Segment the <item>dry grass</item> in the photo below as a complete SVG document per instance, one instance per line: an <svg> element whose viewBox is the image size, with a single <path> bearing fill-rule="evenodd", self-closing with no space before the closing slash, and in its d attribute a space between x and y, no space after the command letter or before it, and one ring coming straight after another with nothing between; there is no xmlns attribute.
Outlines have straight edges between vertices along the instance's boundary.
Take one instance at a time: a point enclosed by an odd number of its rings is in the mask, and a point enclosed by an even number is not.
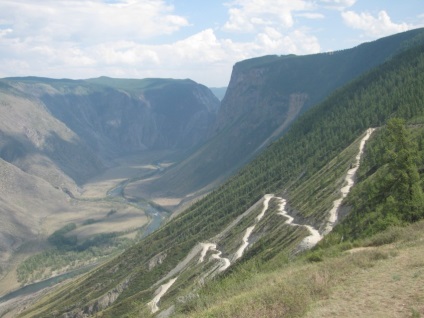
<svg viewBox="0 0 424 318"><path fill-rule="evenodd" d="M167 197L157 197L159 198L154 198L152 201L157 204L166 207L172 207L177 206L181 203L182 199L183 198Z"/></svg>
<svg viewBox="0 0 424 318"><path fill-rule="evenodd" d="M143 212L139 210L133 209L136 211L127 213L124 211L119 213L118 217L104 219L99 222L92 224L83 226L76 229L76 230L71 233L76 235L80 238L84 239L94 235L104 233L121 232L125 232L134 230L140 228L144 225L148 223L149 220Z"/></svg>
<svg viewBox="0 0 424 318"><path fill-rule="evenodd" d="M424 221L405 229L403 238L384 246L363 248L341 253L337 256L325 257L322 262L310 263L300 260L284 265L268 273L253 273L247 276L237 273L206 289L194 303L187 305L180 317L305 317L424 317L424 245L423 234Z"/></svg>
<svg viewBox="0 0 424 318"><path fill-rule="evenodd" d="M115 160L115 166L108 169L103 173L89 180L83 187L82 198L101 198L106 196L107 191L125 180L141 176L147 173L149 173L158 169L158 165L152 164L152 162L159 162L160 167L164 168L173 164L168 162L163 162L164 158L172 155L176 151L165 150L161 151L149 151L142 154L127 156L119 158ZM133 188L130 184L128 188Z"/></svg>
<svg viewBox="0 0 424 318"><path fill-rule="evenodd" d="M111 232L123 232L146 224L147 219L142 210L123 203L108 201L91 202L87 201L74 201L68 211L61 211L42 220L42 229L46 236L51 234L56 230L70 223L82 224L89 219L100 221L91 225L86 225L78 228L75 233L80 233L85 236L90 234L86 229L88 228L92 230L91 235L96 233ZM115 209L118 212L112 217L107 217L108 212Z"/></svg>
<svg viewBox="0 0 424 318"><path fill-rule="evenodd" d="M334 288L329 299L318 301L312 308L306 317L411 317L413 312L424 315L424 245L420 244L399 250L395 247L382 247L373 251L367 250L356 252L351 259L362 269L349 275ZM391 258L390 254L399 254Z"/></svg>
<svg viewBox="0 0 424 318"><path fill-rule="evenodd" d="M159 152L158 154L125 158L120 159L117 166L107 171L103 174L93 179L84 186L83 200L71 199L65 192L52 186L44 180L24 172L13 165L0 159L0 175L2 182L0 182L0 265L3 270L3 277L0 277L0 293L5 293L19 286L16 275L16 265L10 263L21 262L28 256L41 251L37 248L30 250L17 252L18 247L28 241L40 241L44 240L55 231L70 223L76 223L79 227L71 234L76 234L83 240L95 234L115 232L129 232L146 224L149 220L143 211L133 206L123 203L107 200L103 200L108 190L128 178L132 178L136 173L154 168L148 164L149 159L155 160L164 154ZM96 223L80 226L89 219L94 219ZM78 191L70 187L73 194L78 198ZM107 214L112 210L118 211L111 216Z"/></svg>
<svg viewBox="0 0 424 318"><path fill-rule="evenodd" d="M81 195L81 198L86 199L94 199L101 198L105 197L108 191L109 190L121 182L125 180L125 178L114 178L116 179L111 179L98 181L94 181L92 180L88 183L84 185Z"/></svg>

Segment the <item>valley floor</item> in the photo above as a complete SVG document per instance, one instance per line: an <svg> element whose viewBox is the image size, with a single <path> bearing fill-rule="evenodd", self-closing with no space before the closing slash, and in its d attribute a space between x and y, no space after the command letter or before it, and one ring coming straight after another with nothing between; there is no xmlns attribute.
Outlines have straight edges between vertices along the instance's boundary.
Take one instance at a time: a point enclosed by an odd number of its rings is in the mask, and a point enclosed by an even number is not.
<svg viewBox="0 0 424 318"><path fill-rule="evenodd" d="M123 238L132 240L137 238L142 227L148 231L154 230L152 226L158 227L165 216L160 212L156 212L155 208L151 206L139 195L135 197L130 195L131 202L119 197L123 195L127 196L126 187L133 181L142 181L145 176L154 175L172 163L161 161L161 158L169 156L170 152L153 152L145 154L129 156L116 159L116 165L110 168L100 175L93 178L82 186L80 193L73 193L68 199L67 205L63 207L57 207L58 211L42 218L39 222L39 235L38 239L28 243L24 243L10 258L8 266L0 279L0 297L20 288L21 284L18 280L17 269L20 264L30 257L47 249L51 248L47 242L48 236L54 231L65 225L72 223L77 224L77 228L70 233L77 236L80 241L89 239L95 235L120 232ZM13 307L17 304L12 300L0 305L0 315L5 307ZM51 273L54 276L74 269L71 267L67 267ZM24 303L36 295L31 295L27 297L20 297L15 300L19 303ZM46 279L50 277L47 269L41 278L35 281ZM121 190L114 194L109 193L115 189ZM167 201L175 205L175 200ZM97 258L88 261L98 262ZM35 280L29 280L27 284L31 283Z"/></svg>

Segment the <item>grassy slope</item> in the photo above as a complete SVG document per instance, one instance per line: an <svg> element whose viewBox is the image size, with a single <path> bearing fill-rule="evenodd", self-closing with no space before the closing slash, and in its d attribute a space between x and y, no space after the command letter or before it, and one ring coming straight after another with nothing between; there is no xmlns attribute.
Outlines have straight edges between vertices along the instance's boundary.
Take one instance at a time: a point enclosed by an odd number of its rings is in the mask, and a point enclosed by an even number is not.
<svg viewBox="0 0 424 318"><path fill-rule="evenodd" d="M421 101L423 77L424 61L423 46L407 52L336 93L324 103L302 117L287 136L269 148L269 150L221 187L145 240L142 244L130 249L119 258L112 261L102 268L94 272L70 291L64 290L55 295L55 300L49 299L42 305L45 315L55 310L59 313L83 305L108 291L131 275L131 283L110 310L106 311L104 316L114 316L140 312L144 302L152 298L153 290L147 290L150 285L165 274L179 262L196 243L216 235L223 227L253 204L265 193L288 189L288 196L290 200L290 190L295 190L321 170L329 162L363 133L365 129L371 126L380 126L391 116L395 114L399 116L412 117L423 113L423 108L416 101ZM151 271L146 270L146 264L159 250L167 254L166 261ZM273 257L280 265L287 258L283 252Z"/></svg>
<svg viewBox="0 0 424 318"><path fill-rule="evenodd" d="M305 116L304 120L320 118L321 112L325 108L324 122L325 122L324 128L315 122L308 127L312 127L312 131L305 132L306 127L304 122L300 122L294 130L298 129L307 136L313 139L317 138L316 144L320 144L318 141L320 135L317 131L323 131L324 135L329 134L324 143L325 146L317 151L320 156L331 158L329 154L323 152L333 148L338 149L340 141L336 142L330 138L334 130L339 132L340 127L344 127L344 134L340 133L340 138L347 140L349 130L352 132L364 125L364 128L372 126L378 126L384 123L385 112L389 112L393 116L393 111L405 116L408 110L411 114L416 115L422 112L422 107L415 105L417 107L412 106L416 100L421 100L422 83L419 68L422 67L422 48L411 53L411 52L400 57L391 63L383 66L378 71L355 82L344 92L337 94L319 109ZM296 179L292 179L288 186L288 196L290 201L292 193L300 186L316 185L316 182L309 182L305 183L306 180L317 180L316 175L311 172L324 169L325 167L318 170L319 164L315 163L318 155L314 154L315 161L309 158L305 162L310 169L303 180ZM257 161L254 162L262 167L256 169L256 172L261 171L265 171L267 178L263 186L270 187L271 182L275 176L281 176L281 174L276 174L270 177L269 169L263 167L263 162ZM343 160L343 156L339 156L343 169L348 169L349 163L346 159L352 156L347 156ZM368 115L374 113L373 106L379 110L380 117L373 117ZM306 148L302 149L294 149L295 152L303 151L307 154L302 154L305 158L310 151ZM384 86L391 93L382 94L378 91ZM364 116L358 120L358 116L352 114L358 114L358 106ZM331 196L326 195L325 197L328 207ZM321 191L327 188L324 182L320 186ZM308 191L304 191L302 196L309 198ZM270 166L275 170L275 158L268 158L268 160L273 160L274 166ZM293 198L293 204L296 208L296 202L302 202ZM284 144L284 138L280 144L279 150L284 149L281 144ZM383 74L387 75L390 79L387 83ZM311 214L306 211L299 210L307 216ZM379 100L377 103L374 96L378 93ZM251 175L254 182L260 180ZM311 202L310 206L315 206L314 201L309 199ZM406 98L407 95L415 96L411 99ZM314 219L320 215L315 211ZM412 64L419 69L413 70ZM264 157L269 156L270 152L263 155ZM401 99L404 106L399 106ZM288 163L283 160L279 164ZM249 256L256 255L253 251ZM380 106L385 103L385 109ZM320 181L328 181L328 174L326 179ZM363 89L363 87L367 87L369 91ZM351 106L346 109L344 105ZM332 116L327 116L330 111ZM298 140L303 138L298 135ZM412 71L408 76L404 75ZM335 182L330 179L329 183ZM415 59L411 60L413 55ZM351 102L352 98L355 102ZM330 172L334 173L334 169Z"/></svg>
<svg viewBox="0 0 424 318"><path fill-rule="evenodd" d="M293 249L304 236L308 235L306 230L301 227L292 227L284 224L283 217L276 215L277 209L277 200L271 199L269 209L266 213L264 218L257 226L254 233L257 241L254 246L250 248L245 257L248 258L253 257L260 262L265 262L278 256L284 255ZM350 163L357 152L359 141L361 137L322 169L311 179L311 183L315 184L316 178L329 179L337 178L338 182L331 183L331 187L327 187L327 190L335 194L341 185L341 181ZM179 277L177 281L161 302L161 308L166 308L172 304L173 300L178 297L183 298L190 298L193 293L193 285L196 281L195 277L208 268L203 266L199 267L192 264L192 267ZM227 253L237 250L243 236L246 228L252 224L253 220L259 213L262 208L261 204L219 240L219 248ZM138 312L145 309L145 316L150 315L143 304L143 300L146 302L152 298L152 292L141 291L134 294L127 298L123 299L119 305L111 308L103 314L107 317L119 316L125 312ZM57 298L59 302L67 302L59 294L47 299L44 305L56 307L56 300L51 300ZM328 201L325 195L314 200L312 204L323 205L322 200ZM90 278L87 282L82 282L83 285L88 286L93 283ZM343 169L334 169L342 165ZM142 286L143 282L138 285Z"/></svg>
<svg viewBox="0 0 424 318"><path fill-rule="evenodd" d="M327 249L320 262L312 262L313 251L291 262L287 262L284 258L277 258L267 264L268 270L263 271L252 265L245 266L233 274L219 281L208 285L200 294L198 298L186 304L176 317L297 317L301 316L314 317L417 317L424 314L424 288L422 284L424 277L424 262L422 258L424 251L424 222L422 221L405 228L392 228L365 241L357 242L355 249L345 250L347 246L337 246ZM381 245L388 237L390 244Z"/></svg>
<svg viewBox="0 0 424 318"><path fill-rule="evenodd" d="M179 308L179 315L191 317L327 317L420 317L424 312L424 289L422 282L424 275L424 262L422 257L424 249L424 220L405 227L393 226L371 237L363 235L367 225L363 223L362 239L355 239L356 234L354 230L340 234L346 226L343 222L314 249L297 258L287 258L283 252L272 258L263 262L261 251L255 244L251 258L222 280L211 284L199 293L199 297ZM384 139L385 129L379 129L367 145L364 159L359 171L358 189L375 180L375 176L386 169L385 165L376 168L370 162ZM322 177L324 181L331 177L336 166L350 156L338 156L341 160L333 160L301 187L303 194L308 193L307 189L318 187L317 177ZM415 141L422 155L424 134L423 118L413 118L407 126L410 140ZM362 199L356 193L350 193L346 202ZM422 171L422 157L418 161L420 171ZM352 221L348 216L346 225L351 226ZM313 202L318 203L319 194ZM351 153L350 146L345 152Z"/></svg>

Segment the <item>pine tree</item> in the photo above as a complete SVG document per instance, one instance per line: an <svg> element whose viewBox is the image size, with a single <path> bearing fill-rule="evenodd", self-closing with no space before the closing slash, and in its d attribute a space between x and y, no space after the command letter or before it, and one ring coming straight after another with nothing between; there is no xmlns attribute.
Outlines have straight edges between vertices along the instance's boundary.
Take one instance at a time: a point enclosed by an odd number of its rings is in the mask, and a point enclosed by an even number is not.
<svg viewBox="0 0 424 318"><path fill-rule="evenodd" d="M392 118L387 124L386 137L387 143L386 158L389 169L389 173L385 177L385 181L390 186L388 195L385 206L388 211L392 211L397 214L403 220L409 222L413 222L418 220L424 216L424 197L420 182L420 178L417 165L418 155L418 148L416 143L412 141L410 135L406 129L404 120L396 118Z"/></svg>

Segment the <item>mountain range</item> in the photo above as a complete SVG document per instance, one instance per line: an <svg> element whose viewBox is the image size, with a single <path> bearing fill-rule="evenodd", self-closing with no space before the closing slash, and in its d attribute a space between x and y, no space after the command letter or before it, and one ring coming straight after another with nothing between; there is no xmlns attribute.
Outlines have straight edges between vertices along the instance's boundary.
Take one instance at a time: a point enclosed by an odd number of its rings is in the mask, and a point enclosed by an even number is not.
<svg viewBox="0 0 424 318"><path fill-rule="evenodd" d="M83 191L95 176L121 162L134 164L134 153L152 157L155 164L151 172L115 180L122 184L122 197L138 202L145 198L183 198L204 191L209 193L169 220L157 230L123 252L86 274L46 295L20 314L24 317L112 317L185 316L218 317L297 316L307 314L313 303L327 299L333 273L320 270L311 278L316 289L298 295L275 277L283 271L290 282L301 279L293 273L293 266L310 266L316 262L344 264L344 251L356 246L373 247L405 239L400 228L416 222L414 233L419 233L424 215L423 174L424 109L423 104L424 30L418 29L385 38L344 51L306 56L267 56L237 63L222 103L205 87L188 80L123 80L104 78L78 81L31 78L11 78L1 80L1 105L9 110L2 123L1 163L10 171L1 199L10 206L5 219L17 218L18 196L9 197L9 186L27 186L23 193L40 198L50 191L53 198L47 202L60 202L65 206L89 204L88 211L100 201L88 200ZM45 214L32 215L33 220L7 236L27 241L39 220L60 213L58 207L46 209ZM59 218L44 235L53 233L66 243L82 228L87 216L62 232L52 231L74 219ZM395 253L373 251L367 262L396 259ZM246 291L262 278L271 285L261 285L257 293ZM289 290L298 301L269 294ZM117 201L103 199L102 204L129 205L127 201ZM411 313L424 310L410 298ZM413 237L408 239L418 251L420 238ZM4 249L13 250L4 236ZM21 207L22 219L29 210ZM9 224L21 224L12 219Z"/></svg>
<svg viewBox="0 0 424 318"><path fill-rule="evenodd" d="M0 80L1 111L0 120L0 158L2 178L0 194L2 226L1 255L3 267L7 268L10 255L32 241L44 240L56 230L70 222L83 222L88 219L104 218L110 210L122 210L122 217L140 211L125 203L108 201L94 202L92 197L79 200L87 191L83 187L90 179L117 165L116 159L136 153L143 154L158 153L169 156L184 152L206 140L210 125L214 124L220 101L205 87L189 80L146 79L142 80L122 80L106 78L83 80L59 80L43 78L27 77L23 78L9 78ZM108 222L116 225L105 232L128 230L146 223L141 213L134 223L121 226L122 218L108 218Z"/></svg>
<svg viewBox="0 0 424 318"><path fill-rule="evenodd" d="M137 189L145 195L153 198L162 196L181 197L220 181L236 171L260 152L269 144L283 135L298 116L321 101L332 92L358 76L387 60L422 37L420 29L384 38L342 51L302 56L266 56L243 61L235 64L225 97L222 101L211 137L194 154L165 171L162 177L141 185Z"/></svg>

